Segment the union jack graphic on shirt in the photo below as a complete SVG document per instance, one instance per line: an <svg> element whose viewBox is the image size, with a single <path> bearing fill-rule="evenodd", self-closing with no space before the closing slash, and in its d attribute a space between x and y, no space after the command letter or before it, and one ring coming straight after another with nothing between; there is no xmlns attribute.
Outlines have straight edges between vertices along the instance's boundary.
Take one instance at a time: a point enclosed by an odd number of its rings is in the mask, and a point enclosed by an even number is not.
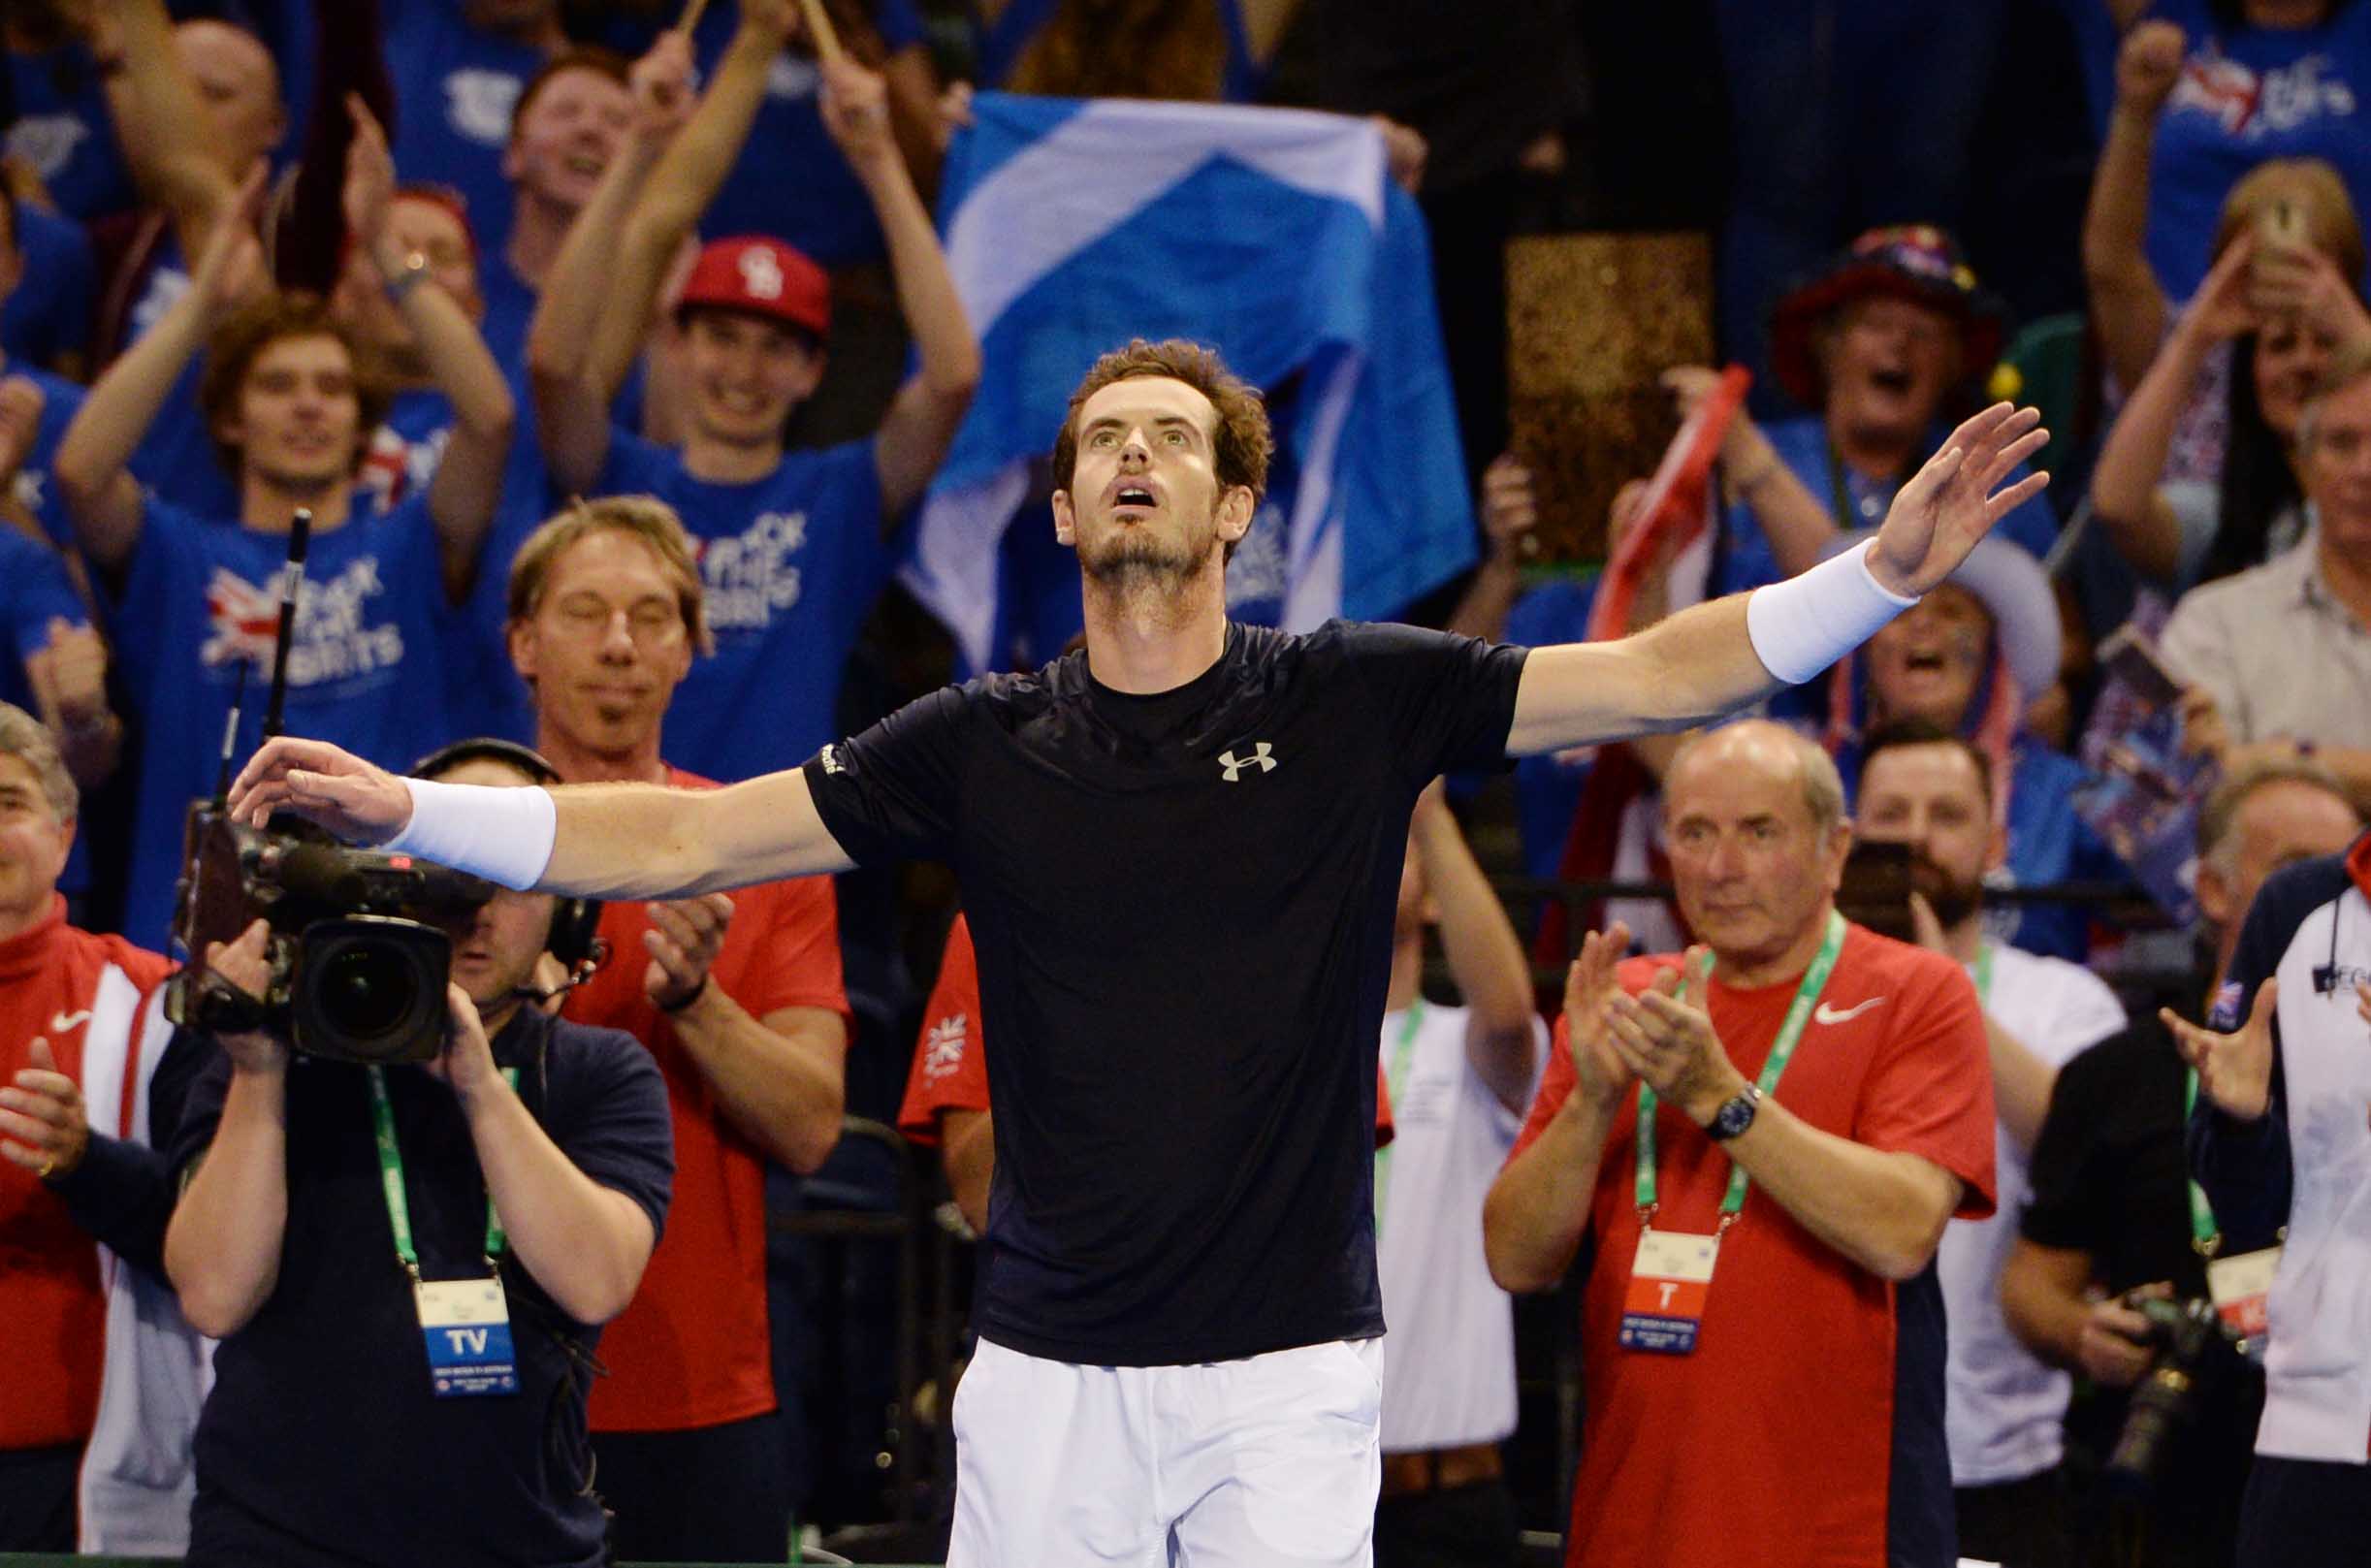
<svg viewBox="0 0 2371 1568"><path fill-rule="evenodd" d="M273 654L278 602L272 591L250 584L225 568L217 567L206 590L209 634L201 651L202 661L211 667L243 658L261 665L269 663Z"/></svg>
<svg viewBox="0 0 2371 1568"><path fill-rule="evenodd" d="M957 1011L931 1025L925 1040L921 1074L926 1081L934 1082L952 1074L960 1068L967 1044L969 1028L967 1014Z"/></svg>
<svg viewBox="0 0 2371 1568"><path fill-rule="evenodd" d="M376 557L353 559L332 579L304 581L299 590L288 669L289 685L300 688L388 671L402 661L405 650L401 627L391 621L366 624L366 609L384 592ZM225 567L216 566L206 590L208 633L201 648L202 662L213 668L243 659L267 667L273 656L278 614L276 588L252 584Z"/></svg>
<svg viewBox="0 0 2371 1568"><path fill-rule="evenodd" d="M2225 55L2212 45L2187 62L2168 103L2168 112L2200 112L2217 122L2226 135L2249 139L2287 132L2318 116L2348 117L2356 112L2352 87L2336 74L2329 56L2318 53L2305 56L2289 65L2261 72Z"/></svg>

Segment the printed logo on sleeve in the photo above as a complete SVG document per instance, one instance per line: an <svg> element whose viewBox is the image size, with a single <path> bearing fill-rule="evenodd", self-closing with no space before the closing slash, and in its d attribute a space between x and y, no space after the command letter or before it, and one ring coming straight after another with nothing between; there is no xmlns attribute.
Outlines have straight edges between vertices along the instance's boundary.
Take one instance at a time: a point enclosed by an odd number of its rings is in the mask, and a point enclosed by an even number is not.
<svg viewBox="0 0 2371 1568"><path fill-rule="evenodd" d="M926 1082L937 1082L954 1073L962 1065L969 1038L969 1022L967 1013L954 1012L932 1024L926 1034L921 1072Z"/></svg>
<svg viewBox="0 0 2371 1568"><path fill-rule="evenodd" d="M462 69L445 78L448 122L459 135L491 147L507 145L513 111L524 84L520 79L505 72L481 69Z"/></svg>
<svg viewBox="0 0 2371 1568"><path fill-rule="evenodd" d="M65 169L83 141L90 135L89 127L71 113L21 117L8 128L5 144L8 154L27 162L45 181L54 180Z"/></svg>

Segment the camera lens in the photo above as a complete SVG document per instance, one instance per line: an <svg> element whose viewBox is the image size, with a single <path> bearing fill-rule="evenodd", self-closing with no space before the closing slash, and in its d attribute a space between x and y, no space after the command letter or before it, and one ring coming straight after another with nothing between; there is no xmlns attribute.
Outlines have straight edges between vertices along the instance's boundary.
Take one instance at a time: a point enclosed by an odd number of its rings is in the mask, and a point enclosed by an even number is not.
<svg viewBox="0 0 2371 1568"><path fill-rule="evenodd" d="M419 1003L418 971L403 952L386 947L356 944L343 946L331 955L320 976L318 995L324 1016L340 1035L359 1040L374 1040L404 1025Z"/></svg>

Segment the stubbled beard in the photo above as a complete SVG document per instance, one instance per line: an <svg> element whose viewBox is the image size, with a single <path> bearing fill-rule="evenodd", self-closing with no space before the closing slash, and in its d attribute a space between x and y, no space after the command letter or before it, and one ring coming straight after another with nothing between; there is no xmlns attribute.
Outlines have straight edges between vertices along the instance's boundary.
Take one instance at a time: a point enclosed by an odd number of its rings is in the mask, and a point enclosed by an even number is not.
<svg viewBox="0 0 2371 1568"><path fill-rule="evenodd" d="M1983 887L1980 880L1957 880L1943 868L1921 850L1913 853L1910 865L1911 883L1927 900L1938 920L1946 930L1961 923L1981 907Z"/></svg>
<svg viewBox="0 0 2371 1568"><path fill-rule="evenodd" d="M1142 528L1123 528L1114 524L1115 531L1096 549L1081 552L1081 564L1086 575L1105 588L1125 592L1147 589L1171 590L1192 579L1201 569L1207 553L1207 537L1201 552L1193 552Z"/></svg>

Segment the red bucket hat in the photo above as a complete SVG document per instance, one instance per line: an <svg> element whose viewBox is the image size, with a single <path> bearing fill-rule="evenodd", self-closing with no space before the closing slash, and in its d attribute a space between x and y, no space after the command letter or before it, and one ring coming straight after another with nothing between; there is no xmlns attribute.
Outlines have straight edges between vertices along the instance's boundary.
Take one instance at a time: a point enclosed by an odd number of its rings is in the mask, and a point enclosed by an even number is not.
<svg viewBox="0 0 2371 1568"><path fill-rule="evenodd" d="M770 237L739 237L715 240L703 247L687 278L677 304L678 310L698 306L745 311L776 319L807 331L819 339L827 336L830 321L830 283L827 275L816 262L793 247Z"/></svg>
<svg viewBox="0 0 2371 1568"><path fill-rule="evenodd" d="M1804 406L1817 408L1825 394L1814 344L1820 323L1840 306L1872 295L1898 298L1939 310L1953 320L1961 336L1963 376L1979 383L1993 368L2004 345L2005 312L2000 301L1981 287L1954 239L1946 231L1927 224L1871 229L1778 302L1771 326L1772 373Z"/></svg>

